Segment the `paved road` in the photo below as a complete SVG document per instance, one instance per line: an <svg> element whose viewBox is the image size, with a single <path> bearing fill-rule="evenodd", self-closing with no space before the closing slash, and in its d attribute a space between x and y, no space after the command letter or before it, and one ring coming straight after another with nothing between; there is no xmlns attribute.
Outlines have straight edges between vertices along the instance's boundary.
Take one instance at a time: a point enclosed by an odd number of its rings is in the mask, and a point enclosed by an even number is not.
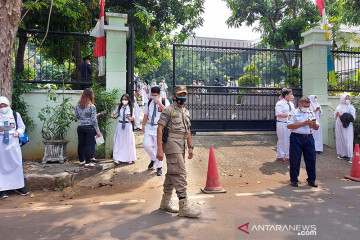
<svg viewBox="0 0 360 240"><path fill-rule="evenodd" d="M276 136L272 133L237 133L219 134L205 133L194 136L194 142L197 147L195 159L186 161L189 171L189 193L192 203L202 210L203 214L197 219L180 218L175 214L170 214L158 209L161 197L163 177L157 177L154 172L145 170L149 160L141 147L141 136L137 135L139 161L134 165L125 165L110 170L84 181L73 187L56 192L34 192L32 196L23 197L13 194L7 199L0 202L0 239L357 239L360 226L360 183L344 181L343 176L349 172L350 166L347 162L336 159L333 149L326 148L324 154L318 155L318 190L305 185L306 174L302 165L299 188L294 188L288 185L288 163L283 164L275 161L275 152ZM222 186L227 190L226 194L205 195L200 193L199 188L205 185L208 148L211 144L214 148ZM312 236L303 236L298 234L312 234Z"/></svg>

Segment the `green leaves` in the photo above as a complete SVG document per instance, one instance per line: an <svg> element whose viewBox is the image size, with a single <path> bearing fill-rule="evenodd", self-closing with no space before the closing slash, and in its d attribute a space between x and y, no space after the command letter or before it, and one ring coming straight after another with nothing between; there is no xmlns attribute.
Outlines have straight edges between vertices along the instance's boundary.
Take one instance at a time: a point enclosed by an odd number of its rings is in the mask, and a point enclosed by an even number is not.
<svg viewBox="0 0 360 240"><path fill-rule="evenodd" d="M70 102L70 98L64 98L60 104L52 106L51 107L48 103L46 107L42 108L38 115L38 117L43 123L42 129L41 134L42 132L42 137L46 140L64 140L66 136L71 123L77 120L76 119L74 113L74 106ZM57 97L56 93L49 89L47 93L48 97L48 100L52 101L56 104Z"/></svg>

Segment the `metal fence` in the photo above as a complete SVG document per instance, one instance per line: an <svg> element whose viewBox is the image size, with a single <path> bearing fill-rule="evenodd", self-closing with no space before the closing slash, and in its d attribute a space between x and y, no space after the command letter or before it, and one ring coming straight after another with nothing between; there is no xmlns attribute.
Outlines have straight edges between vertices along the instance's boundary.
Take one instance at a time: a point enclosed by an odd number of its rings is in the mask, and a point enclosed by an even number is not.
<svg viewBox="0 0 360 240"><path fill-rule="evenodd" d="M85 83L88 85L93 82L105 84L105 79L97 77L98 69L97 59L92 57L96 38L91 37L87 34L67 32L59 32L49 31L45 39L46 32L37 30L19 30L17 39L15 44L14 55L14 79L20 79L28 83L47 84L69 84L74 89L79 89L80 85ZM86 79L81 76L81 66L84 57L89 57L93 71L92 76Z"/></svg>
<svg viewBox="0 0 360 240"><path fill-rule="evenodd" d="M254 47L240 47L205 45L189 45L175 44L173 48L173 80L175 84L191 85L194 81L204 80L205 86L214 86L214 79L218 78L222 85L226 85L230 77L234 77L238 82L240 87L301 87L302 82L301 63L302 50L256 48Z"/></svg>
<svg viewBox="0 0 360 240"><path fill-rule="evenodd" d="M293 88L296 102L302 95L302 81L301 66L302 54L300 50L256 48L252 46L243 47L219 46L212 44L207 46L191 45L174 45L173 52L173 85L187 85L189 94L186 105L191 114L193 131L219 131L250 130L275 130L276 126L275 115L275 106L279 98L282 87ZM232 76L238 84L238 88L231 85L228 81ZM220 82L215 86L215 78L219 78ZM200 80L204 85L198 87Z"/></svg>
<svg viewBox="0 0 360 240"><path fill-rule="evenodd" d="M360 92L360 48L354 48L350 51L346 50L335 50L331 51L333 60L334 68L337 84L336 86L329 87L329 92L341 92L345 91L350 92Z"/></svg>

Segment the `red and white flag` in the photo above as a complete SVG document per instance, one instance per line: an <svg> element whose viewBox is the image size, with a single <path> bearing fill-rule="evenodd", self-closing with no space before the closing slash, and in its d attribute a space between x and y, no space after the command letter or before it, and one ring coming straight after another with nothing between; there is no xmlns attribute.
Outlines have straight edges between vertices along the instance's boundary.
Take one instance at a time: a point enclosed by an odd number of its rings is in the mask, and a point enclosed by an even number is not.
<svg viewBox="0 0 360 240"><path fill-rule="evenodd" d="M100 0L101 11L100 14L99 19L94 29L91 31L90 36L96 37L97 38L95 43L94 52L94 57L98 57L98 65L99 71L98 76L104 76L105 74L105 60L106 44L104 26L104 10L105 0Z"/></svg>
<svg viewBox="0 0 360 240"><path fill-rule="evenodd" d="M321 20L323 20L322 23L323 26L327 24L327 21L325 9L325 5L323 0L316 0L317 5L319 9L319 13L321 17L322 15L323 19Z"/></svg>

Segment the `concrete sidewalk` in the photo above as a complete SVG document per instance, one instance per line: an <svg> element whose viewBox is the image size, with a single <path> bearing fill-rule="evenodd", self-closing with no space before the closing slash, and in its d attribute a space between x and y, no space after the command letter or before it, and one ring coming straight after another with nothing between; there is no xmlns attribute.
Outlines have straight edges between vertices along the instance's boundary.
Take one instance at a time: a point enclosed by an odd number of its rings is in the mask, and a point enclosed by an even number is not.
<svg viewBox="0 0 360 240"><path fill-rule="evenodd" d="M43 164L40 162L28 161L24 162L24 175L26 183L26 187L30 190L56 190L61 189L65 187L71 186L78 182L83 180L100 172L114 167L114 164L112 160L104 160L95 165L97 167L89 168L79 167L78 161L74 161L66 162L63 164L55 163L47 164Z"/></svg>

